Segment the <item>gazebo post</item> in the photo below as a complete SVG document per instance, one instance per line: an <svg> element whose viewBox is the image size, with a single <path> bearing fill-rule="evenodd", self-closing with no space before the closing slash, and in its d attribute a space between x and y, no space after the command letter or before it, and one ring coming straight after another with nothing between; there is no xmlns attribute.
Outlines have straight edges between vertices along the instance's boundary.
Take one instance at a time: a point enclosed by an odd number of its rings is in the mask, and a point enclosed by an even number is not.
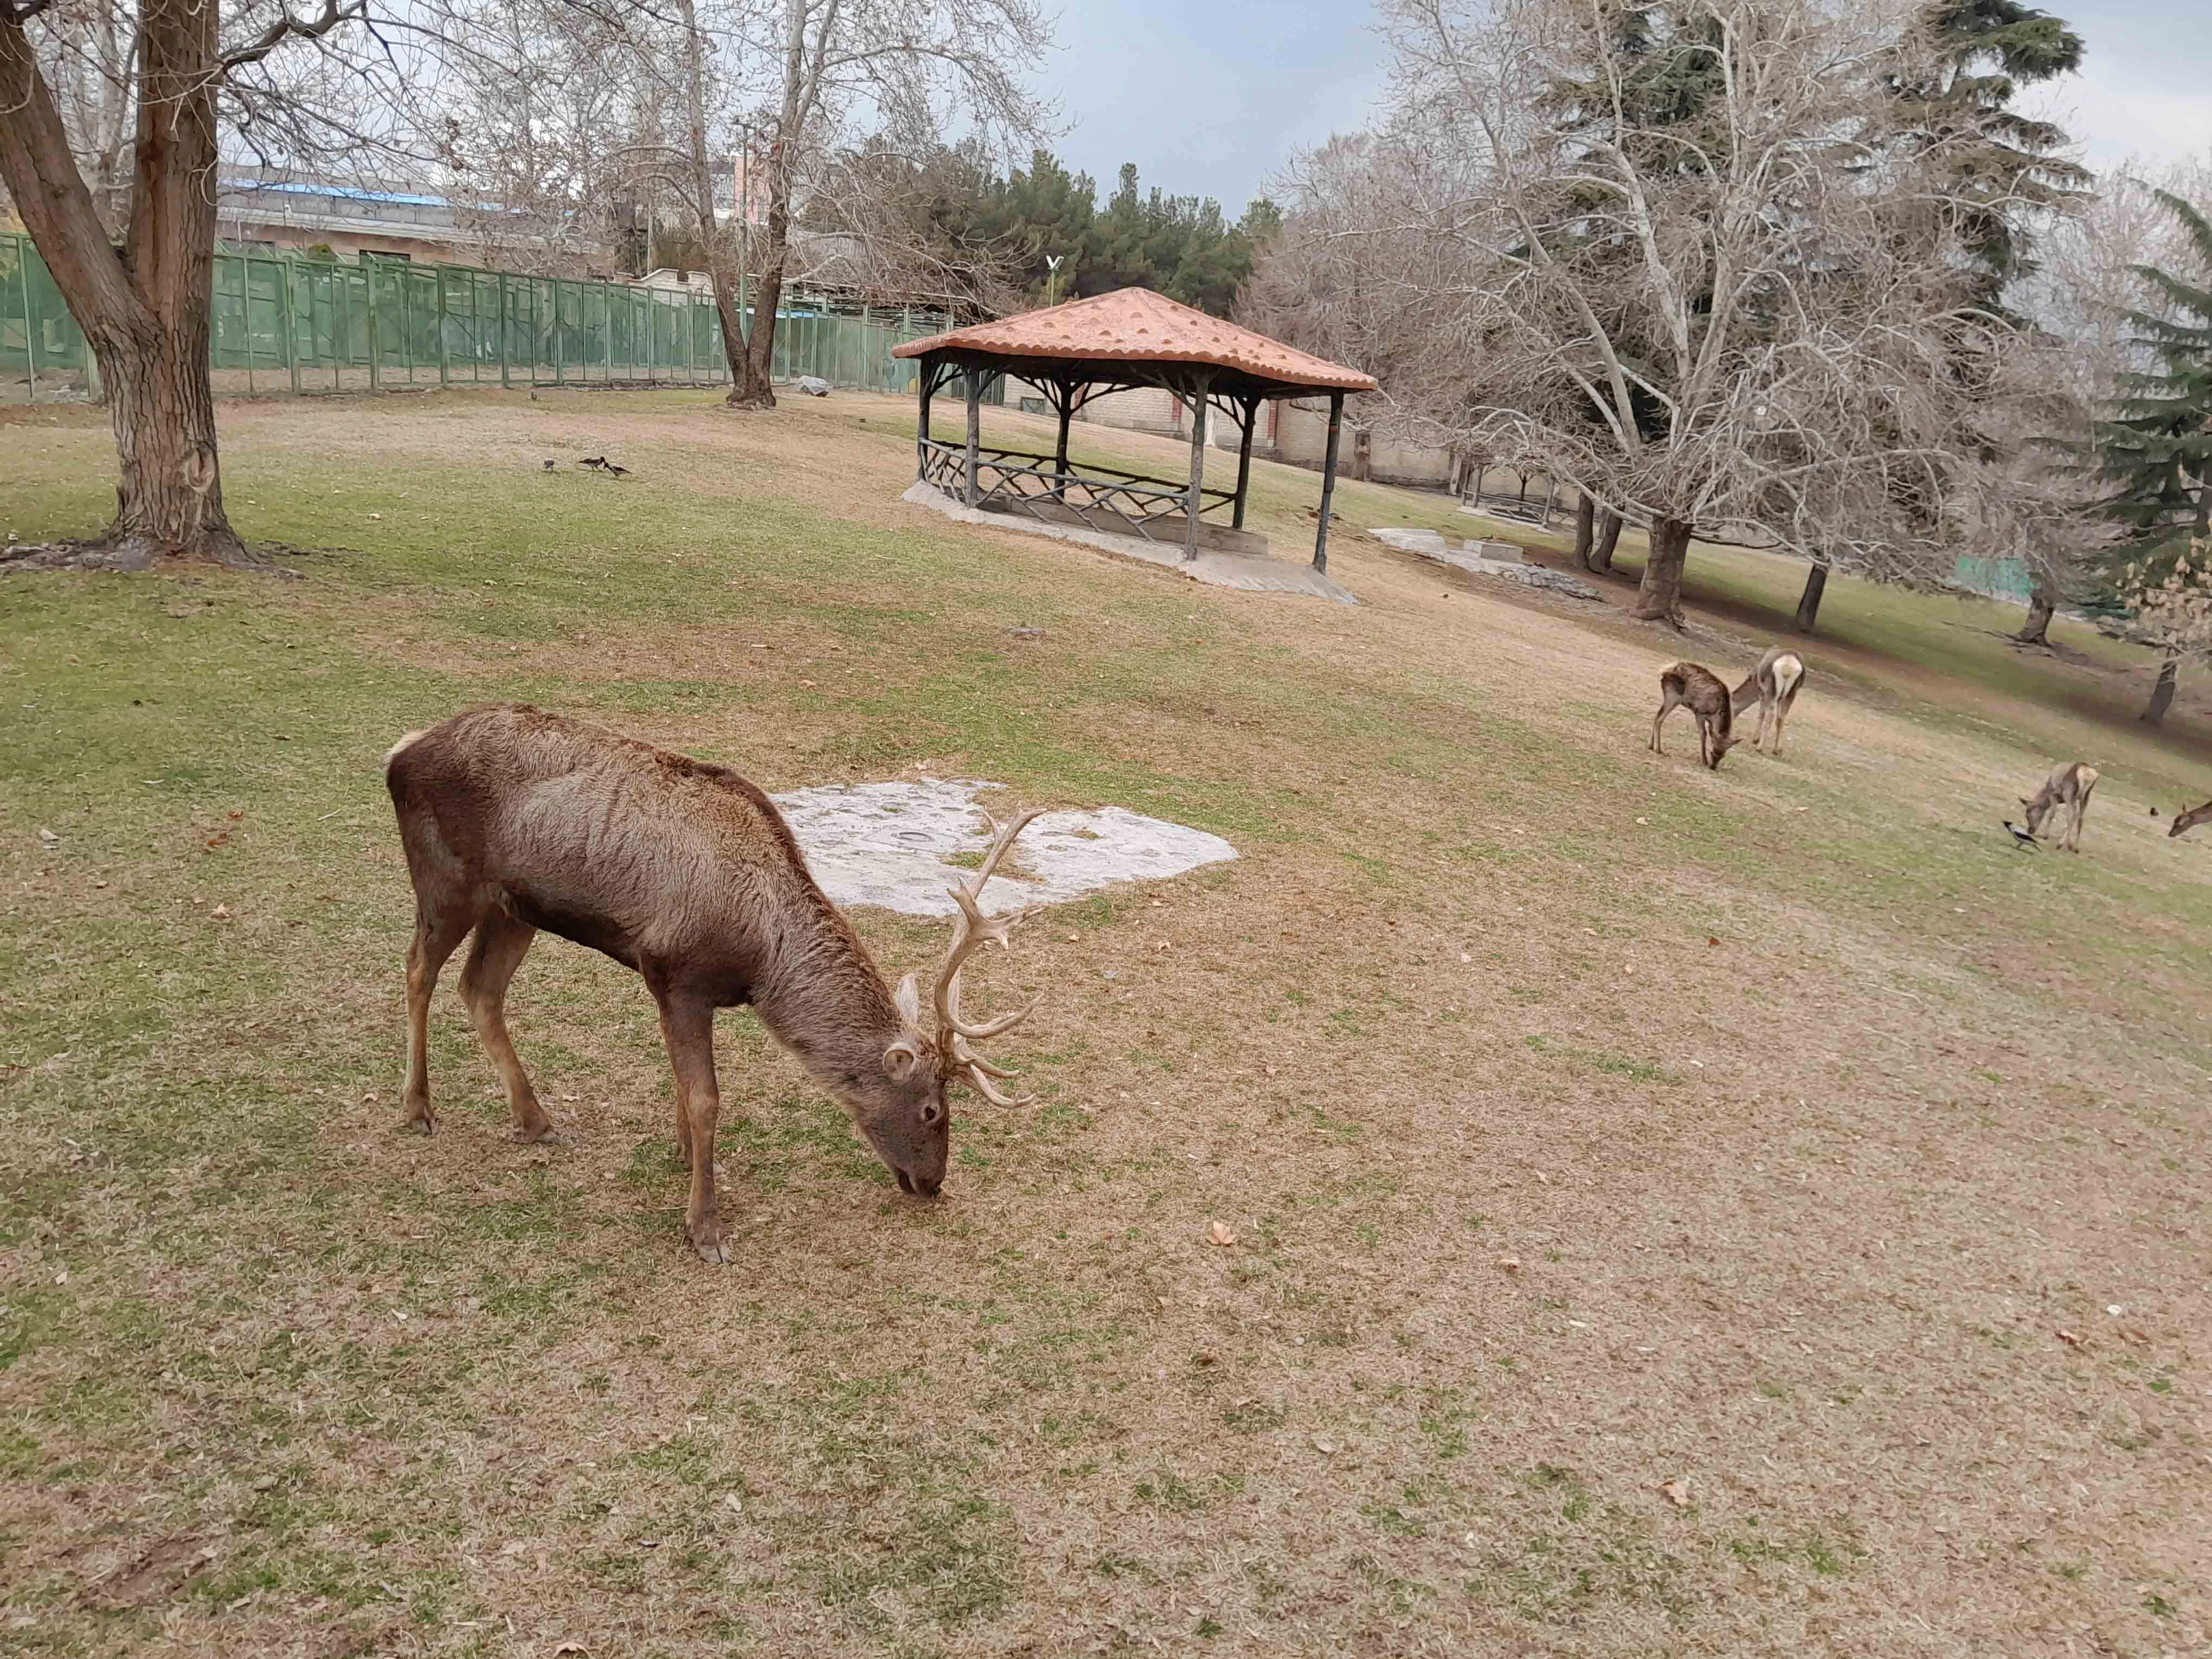
<svg viewBox="0 0 2212 1659"><path fill-rule="evenodd" d="M1243 400L1243 416L1237 476L1233 510L1232 528L1242 529L1244 523L1251 453L1257 409L1261 401L1257 396L1251 396Z"/></svg>
<svg viewBox="0 0 2212 1659"><path fill-rule="evenodd" d="M927 464L930 437L932 398L938 371L937 364L926 362L917 380L919 403L917 443L917 479L926 481L927 477Z"/></svg>
<svg viewBox="0 0 2212 1659"><path fill-rule="evenodd" d="M1200 376L1194 381L1192 434L1186 513L1185 559L1189 560L1196 557L1199 525L1202 504L1202 483L1206 443L1208 377Z"/></svg>
<svg viewBox="0 0 2212 1659"><path fill-rule="evenodd" d="M964 505L972 507L977 505L980 437L980 420L981 376L972 364L966 369L966 432Z"/></svg>
<svg viewBox="0 0 2212 1659"><path fill-rule="evenodd" d="M1074 386L1072 380L1063 377L1057 383L1059 392L1058 427L1054 459L1056 498L1064 502L1067 481L1069 443Z"/></svg>
<svg viewBox="0 0 2212 1659"><path fill-rule="evenodd" d="M1337 470L1344 394L1341 391L1331 393L1323 471L1323 480L1313 565L1316 573L1327 574L1327 544L1334 486Z"/></svg>

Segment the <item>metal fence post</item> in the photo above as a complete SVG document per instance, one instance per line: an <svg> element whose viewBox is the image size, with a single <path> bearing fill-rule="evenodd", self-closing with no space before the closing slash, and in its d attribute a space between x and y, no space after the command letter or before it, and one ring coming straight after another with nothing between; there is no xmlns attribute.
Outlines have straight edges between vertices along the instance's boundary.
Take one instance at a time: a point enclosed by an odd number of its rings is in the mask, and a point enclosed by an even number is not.
<svg viewBox="0 0 2212 1659"><path fill-rule="evenodd" d="M370 390L374 392L380 390L380 348L375 276L377 266L365 260L362 267L364 279L368 333L368 367Z"/></svg>
<svg viewBox="0 0 2212 1659"><path fill-rule="evenodd" d="M439 342L439 362L441 389L450 387L450 351L447 336L448 307L445 268L441 265L434 268L437 302L437 322Z"/></svg>
<svg viewBox="0 0 2212 1659"><path fill-rule="evenodd" d="M561 295L562 283L556 276L553 281L552 353L556 372L555 386L561 386L564 380L563 344L561 336L562 317Z"/></svg>
<svg viewBox="0 0 2212 1659"><path fill-rule="evenodd" d="M26 350L30 400L34 404L38 398L36 331L32 309L29 270L30 256L26 248L24 239L18 237L17 241L17 265L25 331Z"/></svg>
<svg viewBox="0 0 2212 1659"><path fill-rule="evenodd" d="M496 303L501 386L505 388L511 386L507 339L507 281L505 272L499 272L496 277Z"/></svg>
<svg viewBox="0 0 2212 1659"><path fill-rule="evenodd" d="M280 265L283 278L281 297L281 312L284 333L285 349L292 392L296 396L301 392L299 356L297 339L297 308L294 291L295 262L288 258L282 260Z"/></svg>

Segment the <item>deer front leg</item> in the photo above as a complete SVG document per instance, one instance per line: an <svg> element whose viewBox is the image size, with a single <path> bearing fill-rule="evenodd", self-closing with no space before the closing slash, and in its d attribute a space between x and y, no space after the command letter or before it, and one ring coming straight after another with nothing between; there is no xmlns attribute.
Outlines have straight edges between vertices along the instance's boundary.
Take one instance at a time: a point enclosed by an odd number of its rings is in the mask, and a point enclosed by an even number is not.
<svg viewBox="0 0 2212 1659"><path fill-rule="evenodd" d="M427 1031L431 1000L442 967L469 930L474 918L448 911L436 913L418 904L416 923L407 956L408 1046L403 1093L406 1126L428 1135L434 1131L434 1121L429 1100L427 1056Z"/></svg>
<svg viewBox="0 0 2212 1659"><path fill-rule="evenodd" d="M677 994L658 994L664 1039L672 1061L678 1104L680 1145L691 1170L686 1232L694 1249L703 1260L720 1266L729 1259L720 1232L714 1182L715 1138L719 1115L719 1089L713 1055L712 1005Z"/></svg>

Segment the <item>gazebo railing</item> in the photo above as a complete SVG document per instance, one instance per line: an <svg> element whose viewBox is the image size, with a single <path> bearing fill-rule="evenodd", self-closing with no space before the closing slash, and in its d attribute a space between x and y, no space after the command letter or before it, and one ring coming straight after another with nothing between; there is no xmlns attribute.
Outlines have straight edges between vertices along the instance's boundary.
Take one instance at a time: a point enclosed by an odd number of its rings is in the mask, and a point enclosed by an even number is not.
<svg viewBox="0 0 2212 1659"><path fill-rule="evenodd" d="M1044 522L1063 523L1073 519L1103 528L1119 527L1149 540L1174 542L1184 539L1189 486L1090 464L1056 471L1053 457L1014 450L978 447L975 507L1022 513ZM931 438L920 444L921 477L957 501L967 501L967 447ZM1200 517L1233 505L1236 492L1200 487Z"/></svg>

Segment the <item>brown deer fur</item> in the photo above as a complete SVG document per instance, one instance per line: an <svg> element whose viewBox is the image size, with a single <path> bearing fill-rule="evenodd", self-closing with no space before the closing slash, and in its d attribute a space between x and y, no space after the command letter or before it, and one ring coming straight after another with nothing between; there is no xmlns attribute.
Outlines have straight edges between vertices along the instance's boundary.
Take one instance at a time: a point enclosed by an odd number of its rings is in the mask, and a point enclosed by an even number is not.
<svg viewBox="0 0 2212 1659"><path fill-rule="evenodd" d="M1770 754L1780 755L1784 724L1807 675L1802 657L1788 647L1776 647L1765 652L1750 676L1731 693L1731 715L1741 715L1755 699L1759 708L1759 726L1753 739L1755 748L1767 745Z"/></svg>
<svg viewBox="0 0 2212 1659"><path fill-rule="evenodd" d="M2060 848L2078 853L2082 824L2089 799L2101 776L2096 769L2081 762L2065 763L2053 769L2035 797L2020 797L2026 811L2026 828L2030 836L2038 836L2048 815L2057 806L2068 808L2069 819L2054 843Z"/></svg>
<svg viewBox="0 0 2212 1659"><path fill-rule="evenodd" d="M719 1094L711 1043L714 1010L750 1003L770 1031L840 1103L904 1191L931 1196L942 1186L949 1149L946 1085L969 1077L950 1032L925 1036L914 975L892 990L843 916L816 884L782 817L761 790L735 773L523 705L475 708L402 738L386 757L386 774L417 902L407 967L409 1037L404 1099L407 1123L428 1133L433 1127L425 1046L428 1006L442 964L473 929L459 991L505 1086L516 1133L537 1140L553 1129L509 1041L502 1013L506 988L539 929L600 951L641 974L655 999L675 1079L678 1144L690 1168L689 1239L706 1260L725 1261L713 1180Z"/></svg>
<svg viewBox="0 0 2212 1659"><path fill-rule="evenodd" d="M1698 724L1701 758L1707 769L1717 769L1723 756L1736 740L1733 735L1731 698L1726 684L1703 665L1679 661L1662 671L1659 678L1663 700L1653 720L1650 748L1662 755L1662 730L1665 719L1679 706L1689 707Z"/></svg>
<svg viewBox="0 0 2212 1659"><path fill-rule="evenodd" d="M2179 836L2199 823L2212 819L2212 800L2196 807L2177 811L2167 830L2168 838Z"/></svg>

